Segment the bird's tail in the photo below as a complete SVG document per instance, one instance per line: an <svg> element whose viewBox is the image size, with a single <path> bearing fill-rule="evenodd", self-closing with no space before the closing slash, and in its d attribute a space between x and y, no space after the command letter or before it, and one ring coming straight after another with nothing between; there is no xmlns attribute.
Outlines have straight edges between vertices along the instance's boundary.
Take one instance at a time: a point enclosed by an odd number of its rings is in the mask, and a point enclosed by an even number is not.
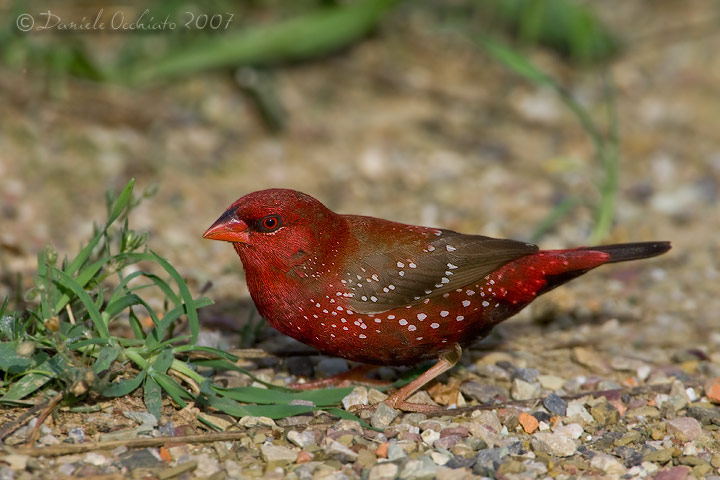
<svg viewBox="0 0 720 480"><path fill-rule="evenodd" d="M613 263L640 259L652 257L660 255L670 250L671 246L670 242L664 241L658 241L654 242L643 242L618 244L589 247L582 247L575 250L598 251L609 254L610 258L604 263Z"/></svg>
<svg viewBox="0 0 720 480"><path fill-rule="evenodd" d="M621 262L658 256L670 250L671 246L670 242L662 241L655 242L641 242L577 248L574 249L540 252L551 255L555 254L566 261L555 263L555 269L545 268L546 272L544 279L545 285L540 288L537 295L547 292L603 264ZM598 252L605 255L599 256Z"/></svg>

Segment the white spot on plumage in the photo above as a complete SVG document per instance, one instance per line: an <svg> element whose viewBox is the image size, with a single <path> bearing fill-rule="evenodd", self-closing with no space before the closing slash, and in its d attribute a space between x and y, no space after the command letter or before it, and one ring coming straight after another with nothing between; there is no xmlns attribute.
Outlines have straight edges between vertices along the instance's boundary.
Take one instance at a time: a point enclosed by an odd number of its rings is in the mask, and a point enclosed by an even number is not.
<svg viewBox="0 0 720 480"><path fill-rule="evenodd" d="M375 323L381 324L379 323L381 323L381 319L380 318L376 318L374 319Z"/></svg>
<svg viewBox="0 0 720 480"><path fill-rule="evenodd" d="M315 306L319 308L320 306L321 308L321 304L320 303L316 303Z"/></svg>
<svg viewBox="0 0 720 480"><path fill-rule="evenodd" d="M421 336L417 337L416 336L416 340L420 341L421 340L424 338Z"/></svg>
<svg viewBox="0 0 720 480"><path fill-rule="evenodd" d="M431 294L432 292L432 290L425 290L425 294Z"/></svg>
<svg viewBox="0 0 720 480"><path fill-rule="evenodd" d="M411 262L410 262L408 266L411 268L413 268L413 269L417 267L415 263Z"/></svg>
<svg viewBox="0 0 720 480"><path fill-rule="evenodd" d="M401 277L404 276L405 272L401 270L401 271L398 272L398 273Z"/></svg>
<svg viewBox="0 0 720 480"><path fill-rule="evenodd" d="M368 337L365 336L367 335L361 334L359 336L360 339L364 339Z"/></svg>
<svg viewBox="0 0 720 480"><path fill-rule="evenodd" d="M427 249L430 253L431 252L435 250L435 247L431 245L430 246L429 245Z"/></svg>
<svg viewBox="0 0 720 480"><path fill-rule="evenodd" d="M451 263L447 263L447 267L452 270L452 269L456 269L459 268L455 265Z"/></svg>
<svg viewBox="0 0 720 480"><path fill-rule="evenodd" d="M344 318L341 318L341 322L345 323L348 321Z"/></svg>
<svg viewBox="0 0 720 480"><path fill-rule="evenodd" d="M347 330L346 331L350 329L346 326L343 326L343 330Z"/></svg>
<svg viewBox="0 0 720 480"><path fill-rule="evenodd" d="M467 290L466 293L468 296L471 296L475 294L476 292L472 290Z"/></svg>
<svg viewBox="0 0 720 480"><path fill-rule="evenodd" d="M440 315L443 317L447 317L449 314L449 312L444 310L440 312Z"/></svg>
<svg viewBox="0 0 720 480"><path fill-rule="evenodd" d="M325 314L329 313L327 309L323 309L323 313L327 313Z"/></svg>
<svg viewBox="0 0 720 480"><path fill-rule="evenodd" d="M390 320L395 319L395 315L389 315L386 317Z"/></svg>
<svg viewBox="0 0 720 480"><path fill-rule="evenodd" d="M445 284L449 283L449 279L445 277L442 277L441 279L441 283L444 284Z"/></svg>
<svg viewBox="0 0 720 480"><path fill-rule="evenodd" d="M449 293L444 293L443 296L443 298L447 298L449 297Z"/></svg>
<svg viewBox="0 0 720 480"><path fill-rule="evenodd" d="M489 302L485 301L483 301L482 304L483 307L488 307L490 305Z"/></svg>
<svg viewBox="0 0 720 480"><path fill-rule="evenodd" d="M464 316L460 315L461 316L457 316L456 319L459 322L464 320Z"/></svg>
<svg viewBox="0 0 720 480"><path fill-rule="evenodd" d="M407 325L408 323L409 322L405 319L400 319L399 322L400 325L403 326Z"/></svg>
<svg viewBox="0 0 720 480"><path fill-rule="evenodd" d="M451 245L447 244L449 245L446 245L446 248L448 252L456 251L456 248L451 246Z"/></svg>
<svg viewBox="0 0 720 480"><path fill-rule="evenodd" d="M408 328L409 331L413 331L417 330L417 327L414 325L409 325Z"/></svg>
<svg viewBox="0 0 720 480"><path fill-rule="evenodd" d="M383 290L385 293L389 293L389 289L386 287L384 287Z"/></svg>
<svg viewBox="0 0 720 480"><path fill-rule="evenodd" d="M330 337L335 338L335 335L333 334L330 335L332 336Z"/></svg>
<svg viewBox="0 0 720 480"><path fill-rule="evenodd" d="M379 281L379 278L377 274L374 274L370 277L375 281Z"/></svg>
<svg viewBox="0 0 720 480"><path fill-rule="evenodd" d="M437 323L431 323L430 326L431 328L435 329L439 328L439 324Z"/></svg>
<svg viewBox="0 0 720 480"><path fill-rule="evenodd" d="M398 268L403 268L405 266L403 262L397 262L397 264L396 264Z"/></svg>
<svg viewBox="0 0 720 480"><path fill-rule="evenodd" d="M388 288L391 290L395 290L396 287L394 285L390 284L389 286L388 284Z"/></svg>
<svg viewBox="0 0 720 480"><path fill-rule="evenodd" d="M427 315L423 313L419 313L418 315L417 313L417 319L420 321L422 321L427 318Z"/></svg>
<svg viewBox="0 0 720 480"><path fill-rule="evenodd" d="M464 300L463 299L462 304L464 307L467 307L472 303L468 300Z"/></svg>
<svg viewBox="0 0 720 480"><path fill-rule="evenodd" d="M373 296L370 297L370 298L372 302L377 302L377 297Z"/></svg>
<svg viewBox="0 0 720 480"><path fill-rule="evenodd" d="M357 280L362 280L362 276L360 275L356 275Z"/></svg>

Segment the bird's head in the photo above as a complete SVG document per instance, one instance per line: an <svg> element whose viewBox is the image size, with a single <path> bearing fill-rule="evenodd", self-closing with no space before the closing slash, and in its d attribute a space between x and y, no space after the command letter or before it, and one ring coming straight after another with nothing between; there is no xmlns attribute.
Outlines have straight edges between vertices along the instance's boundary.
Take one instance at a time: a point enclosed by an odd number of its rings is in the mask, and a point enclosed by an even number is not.
<svg viewBox="0 0 720 480"><path fill-rule="evenodd" d="M274 264L284 270L303 263L311 255L315 257L323 255L339 241L338 235L343 233L341 217L331 211L311 196L290 189L269 189L251 193L242 197L232 204L223 214L202 236L207 239L232 242L246 268L252 264Z"/></svg>

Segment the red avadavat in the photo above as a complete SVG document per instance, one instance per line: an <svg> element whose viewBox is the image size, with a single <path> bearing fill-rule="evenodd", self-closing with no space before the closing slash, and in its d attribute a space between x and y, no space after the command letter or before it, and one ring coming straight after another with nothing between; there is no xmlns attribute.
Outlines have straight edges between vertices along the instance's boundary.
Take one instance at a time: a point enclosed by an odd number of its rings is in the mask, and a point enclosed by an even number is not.
<svg viewBox="0 0 720 480"><path fill-rule="evenodd" d="M493 326L514 315L540 295L602 264L653 257L670 250L669 242L632 243L562 250L539 250L537 246L523 242L462 234L447 230L408 225L371 217L335 214L311 196L293 190L271 189L249 194L236 201L204 234L205 238L232 242L244 266L249 291L260 313L274 328L325 353L372 365L410 365L426 359L438 359L437 363L417 379L394 393L385 401L391 406L407 410L429 410L426 406L407 403L406 399L416 390L457 363L462 348L488 333Z"/></svg>

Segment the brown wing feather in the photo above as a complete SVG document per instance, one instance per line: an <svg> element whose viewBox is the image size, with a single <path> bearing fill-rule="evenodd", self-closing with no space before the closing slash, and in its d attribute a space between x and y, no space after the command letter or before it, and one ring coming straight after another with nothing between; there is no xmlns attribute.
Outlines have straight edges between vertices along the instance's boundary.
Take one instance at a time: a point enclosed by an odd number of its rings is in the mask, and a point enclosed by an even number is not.
<svg viewBox="0 0 720 480"><path fill-rule="evenodd" d="M372 252L348 268L347 275L343 282L349 293L348 302L357 313L378 313L399 307L420 303L427 298L433 297L467 285L478 280L511 261L538 251L538 246L518 241L499 239L476 235L465 235L446 230L430 230L429 238L420 238L409 247L389 247L387 251Z"/></svg>

